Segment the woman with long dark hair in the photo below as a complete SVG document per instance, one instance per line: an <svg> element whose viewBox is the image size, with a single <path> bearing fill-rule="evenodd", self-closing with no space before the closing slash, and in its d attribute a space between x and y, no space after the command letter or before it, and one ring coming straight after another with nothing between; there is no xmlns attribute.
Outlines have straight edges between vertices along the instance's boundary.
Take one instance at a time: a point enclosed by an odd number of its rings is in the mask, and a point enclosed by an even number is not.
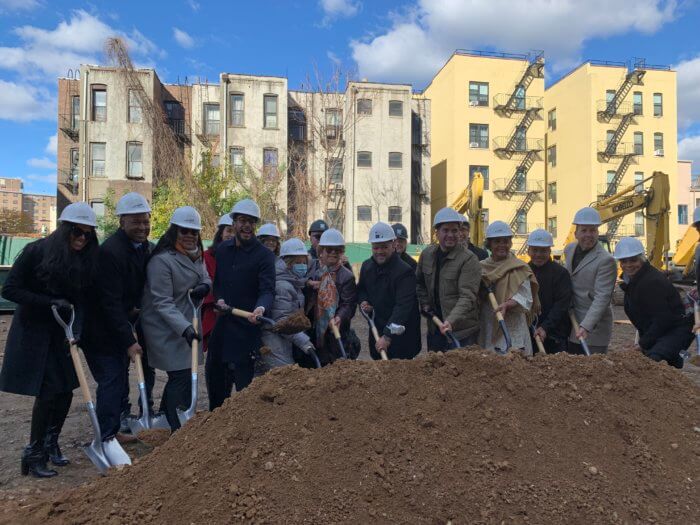
<svg viewBox="0 0 700 525"><path fill-rule="evenodd" d="M72 391L79 385L63 330L53 317L52 305L66 321L71 315L71 306L75 308L76 320L73 328L76 339L80 337L86 294L95 279L98 243L95 233L96 221L95 213L87 203L79 202L67 206L60 215L58 228L48 237L28 244L16 260L2 289L2 297L18 304L8 335L0 380L0 391L35 397L31 420L30 441L22 454L21 471L23 475L31 474L36 477L51 477L57 475L56 471L47 467L47 460L57 466L65 466L70 462L60 451L58 439L72 402Z"/></svg>
<svg viewBox="0 0 700 525"><path fill-rule="evenodd" d="M175 210L171 218L169 228L156 245L147 267L147 278L140 317L149 355L149 365L167 372L168 380L164 388L160 409L166 416L173 432L180 427L176 408L188 408L191 402L190 380L191 376L191 346L194 339L202 340L200 334L196 333L192 323L194 313L188 298L190 294L195 305L210 292L211 282L203 262L203 248L200 235L201 221L199 213L193 207L185 206Z"/></svg>

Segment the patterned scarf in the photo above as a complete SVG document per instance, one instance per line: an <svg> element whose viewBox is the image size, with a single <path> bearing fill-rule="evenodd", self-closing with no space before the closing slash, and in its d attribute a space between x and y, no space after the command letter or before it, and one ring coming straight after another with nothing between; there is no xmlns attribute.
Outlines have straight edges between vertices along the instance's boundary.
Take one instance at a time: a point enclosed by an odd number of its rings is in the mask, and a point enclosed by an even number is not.
<svg viewBox="0 0 700 525"><path fill-rule="evenodd" d="M336 272L341 265L336 265L333 269L323 265L321 269L322 273L318 293L318 297L316 303L316 336L317 348L323 347L324 337L329 325L330 321L335 315L338 305L338 292L335 281Z"/></svg>

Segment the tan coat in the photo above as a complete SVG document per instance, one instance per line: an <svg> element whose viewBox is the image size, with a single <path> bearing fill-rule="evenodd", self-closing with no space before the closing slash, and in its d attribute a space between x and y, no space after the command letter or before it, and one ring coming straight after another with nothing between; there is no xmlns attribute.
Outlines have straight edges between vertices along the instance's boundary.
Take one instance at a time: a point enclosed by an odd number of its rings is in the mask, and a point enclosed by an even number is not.
<svg viewBox="0 0 700 525"><path fill-rule="evenodd" d="M445 322L449 321L453 328L454 335L459 339L465 338L477 332L479 328L479 317L478 292L481 280L481 266L477 257L470 251L461 246L457 246L447 254L440 272L440 303ZM417 281L417 294L421 309L425 307L435 308L435 299L436 251L441 248L437 245L431 245L421 253L416 271ZM435 329L434 323L428 323L431 334Z"/></svg>

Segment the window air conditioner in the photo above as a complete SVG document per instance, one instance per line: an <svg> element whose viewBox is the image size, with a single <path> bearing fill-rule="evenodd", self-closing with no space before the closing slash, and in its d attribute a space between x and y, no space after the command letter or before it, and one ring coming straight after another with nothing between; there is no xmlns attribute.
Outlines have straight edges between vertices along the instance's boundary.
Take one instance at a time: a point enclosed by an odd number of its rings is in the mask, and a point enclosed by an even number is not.
<svg viewBox="0 0 700 525"><path fill-rule="evenodd" d="M479 143L477 142L470 142L469 147L472 148L479 148Z"/></svg>
<svg viewBox="0 0 700 525"><path fill-rule="evenodd" d="M479 104L479 102L475 100L470 100L469 103L470 106L478 106Z"/></svg>
<svg viewBox="0 0 700 525"><path fill-rule="evenodd" d="M664 150L662 149L658 149L654 151L654 155L659 157L664 156Z"/></svg>

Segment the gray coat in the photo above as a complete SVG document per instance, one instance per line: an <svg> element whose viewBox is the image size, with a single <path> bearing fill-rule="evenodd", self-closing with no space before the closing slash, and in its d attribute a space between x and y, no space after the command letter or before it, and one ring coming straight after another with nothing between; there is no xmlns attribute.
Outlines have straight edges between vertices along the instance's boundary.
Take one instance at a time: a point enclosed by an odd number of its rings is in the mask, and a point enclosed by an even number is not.
<svg viewBox="0 0 700 525"><path fill-rule="evenodd" d="M577 242L568 245L565 249L566 268L571 274L572 278L574 310L578 323L588 331L587 341L589 345L598 346L607 346L611 338L613 322L611 299L617 277L617 266L613 257L599 243L581 260L576 269L572 271L572 263ZM578 343L572 327L569 340Z"/></svg>
<svg viewBox="0 0 700 525"><path fill-rule="evenodd" d="M174 251L164 251L152 257L147 266L147 278L143 296L140 320L147 344L149 365L166 372L191 368L191 349L182 335L186 328L192 325L193 311L188 299L188 291L202 282L211 286L211 280L201 259L194 262L184 255Z"/></svg>

